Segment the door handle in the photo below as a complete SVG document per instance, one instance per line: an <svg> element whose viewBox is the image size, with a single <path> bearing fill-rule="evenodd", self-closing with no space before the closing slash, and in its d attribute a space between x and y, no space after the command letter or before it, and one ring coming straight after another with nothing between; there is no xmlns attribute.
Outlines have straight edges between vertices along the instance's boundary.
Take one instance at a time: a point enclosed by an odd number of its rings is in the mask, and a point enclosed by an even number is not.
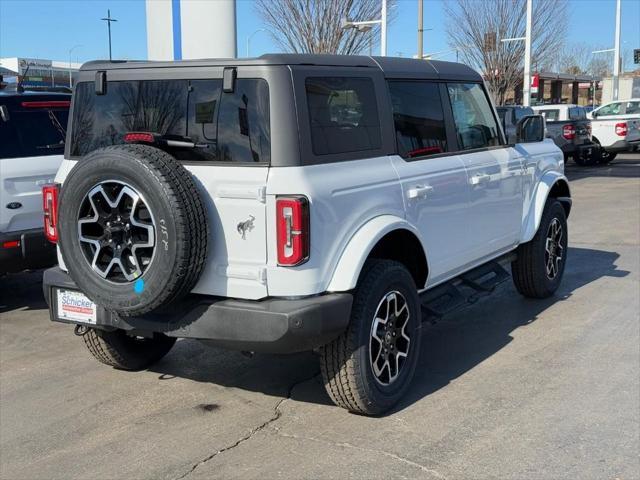
<svg viewBox="0 0 640 480"><path fill-rule="evenodd" d="M407 197L410 199L414 199L426 196L428 192L432 191L434 187L427 185L417 185L407 191Z"/></svg>
<svg viewBox="0 0 640 480"><path fill-rule="evenodd" d="M490 181L491 177L489 174L481 173L483 174L478 174L471 177L470 182L471 185L478 185L482 184L487 183Z"/></svg>

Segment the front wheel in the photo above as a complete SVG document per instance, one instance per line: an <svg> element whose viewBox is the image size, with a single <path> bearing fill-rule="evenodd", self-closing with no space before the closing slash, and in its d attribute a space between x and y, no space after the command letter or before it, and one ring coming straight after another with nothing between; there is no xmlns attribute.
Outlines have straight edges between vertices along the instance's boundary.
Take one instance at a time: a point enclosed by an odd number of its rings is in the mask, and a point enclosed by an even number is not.
<svg viewBox="0 0 640 480"><path fill-rule="evenodd" d="M420 332L421 316L416 285L407 269L398 262L377 259L366 262L355 292L350 324L345 332L331 343L321 348L321 369L326 390L335 404L353 412L368 415L379 415L393 407L407 391L414 374L420 349Z"/></svg>
<svg viewBox="0 0 640 480"><path fill-rule="evenodd" d="M516 260L512 262L512 278L517 289L523 296L534 298L546 298L554 294L561 282L566 262L568 247L568 231L565 211L560 202L550 197L547 201L538 230L532 240L518 247Z"/></svg>
<svg viewBox="0 0 640 480"><path fill-rule="evenodd" d="M614 160L617 155L617 153L609 152L603 149L600 149L600 155L598 159L598 162L602 164L607 164Z"/></svg>
<svg viewBox="0 0 640 480"><path fill-rule="evenodd" d="M159 333L154 334L152 338L129 336L124 330L107 331L90 328L83 336L85 344L92 355L100 362L113 367L124 370L141 370L158 361L168 353L175 343L176 339Z"/></svg>

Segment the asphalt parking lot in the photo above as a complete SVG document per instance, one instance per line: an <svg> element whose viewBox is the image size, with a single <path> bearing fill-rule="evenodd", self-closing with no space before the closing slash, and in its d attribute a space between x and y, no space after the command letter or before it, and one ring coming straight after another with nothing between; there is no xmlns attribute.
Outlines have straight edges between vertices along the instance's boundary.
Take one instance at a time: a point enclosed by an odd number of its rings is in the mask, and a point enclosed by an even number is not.
<svg viewBox="0 0 640 480"><path fill-rule="evenodd" d="M148 371L129 373L115 370L95 362L71 327L50 323L40 289L41 271L0 278L0 478L5 479L129 478L133 479L260 478L425 478L429 479L496 478L638 479L640 472L640 154L620 156L610 166L582 168L567 166L575 205L569 221L570 245L567 269L557 297L540 302L521 298L509 281L498 292L428 328L423 337L422 357L410 394L393 412L379 419L353 415L331 405L321 383L314 355L244 357L241 353L213 349L189 340L179 341L169 355Z"/></svg>

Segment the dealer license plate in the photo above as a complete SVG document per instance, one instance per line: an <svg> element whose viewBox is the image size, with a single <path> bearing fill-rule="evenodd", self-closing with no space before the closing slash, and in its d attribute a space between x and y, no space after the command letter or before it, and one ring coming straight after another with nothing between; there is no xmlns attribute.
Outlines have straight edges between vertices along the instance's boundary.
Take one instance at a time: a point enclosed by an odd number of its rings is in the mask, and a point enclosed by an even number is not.
<svg viewBox="0 0 640 480"><path fill-rule="evenodd" d="M81 323L96 324L97 318L97 311L96 304L89 300L85 295L80 292L68 290L57 290L57 313L59 318Z"/></svg>

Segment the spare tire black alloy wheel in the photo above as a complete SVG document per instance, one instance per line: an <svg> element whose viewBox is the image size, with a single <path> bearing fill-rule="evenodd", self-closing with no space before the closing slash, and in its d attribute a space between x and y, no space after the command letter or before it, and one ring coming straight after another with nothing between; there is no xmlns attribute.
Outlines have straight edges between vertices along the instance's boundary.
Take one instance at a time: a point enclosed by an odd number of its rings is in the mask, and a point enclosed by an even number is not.
<svg viewBox="0 0 640 480"><path fill-rule="evenodd" d="M59 198L59 244L64 263L77 287L95 303L122 316L136 316L143 315L175 302L190 292L198 280L205 266L209 231L203 202L191 174L167 152L147 145L119 145L96 150L77 162L65 180Z"/></svg>
<svg viewBox="0 0 640 480"><path fill-rule="evenodd" d="M78 235L83 252L92 269L105 279L117 283L130 282L140 277L151 263L155 249L155 224L152 213L141 195L131 186L123 182L115 180L108 180L97 185L88 192L80 207L78 218Z"/></svg>

